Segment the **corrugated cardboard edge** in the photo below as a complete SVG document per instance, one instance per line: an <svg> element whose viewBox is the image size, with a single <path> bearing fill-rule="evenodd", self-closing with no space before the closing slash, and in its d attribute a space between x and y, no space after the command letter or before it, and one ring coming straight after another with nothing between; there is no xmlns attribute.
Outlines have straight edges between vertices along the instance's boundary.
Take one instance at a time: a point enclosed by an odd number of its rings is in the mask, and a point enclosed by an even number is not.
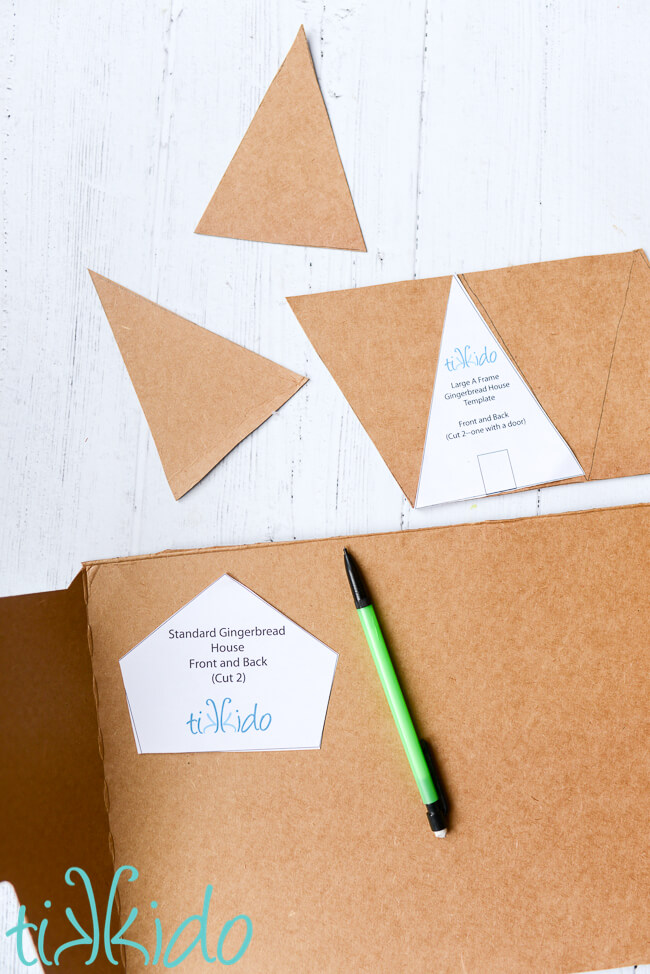
<svg viewBox="0 0 650 974"><path fill-rule="evenodd" d="M88 606L89 584L88 580L89 570L82 566L81 575L82 580L84 604L86 615L86 628L88 647L91 665L93 698L97 719L97 726L98 736L97 741L100 760L104 770L104 754L103 735L99 715L99 693L93 665L93 639L92 630L89 619ZM107 836L109 853L114 873L116 868L115 853L115 845L110 823L110 798L107 779L104 771L103 778L103 794L108 826ZM119 923L121 915L120 892L119 887L115 891L114 908L114 921ZM121 943L119 949L121 960L121 967L126 972L126 948Z"/></svg>
<svg viewBox="0 0 650 974"><path fill-rule="evenodd" d="M650 509L650 503L640 503L592 508L541 515L537 514L523 517L488 519L477 521L382 532L371 532L355 535L324 536L319 538L297 539L282 541L271 541L233 545L219 545L185 549L167 549L148 554L92 560L83 562L84 570L97 569L108 565L144 561L161 558L168 558L220 551L234 551L253 548L280 547L308 545L316 541L342 541L389 536L404 536L414 533L427 533L451 531L459 529L474 529L488 525L502 525L561 518L587 516L608 512L641 509Z"/></svg>

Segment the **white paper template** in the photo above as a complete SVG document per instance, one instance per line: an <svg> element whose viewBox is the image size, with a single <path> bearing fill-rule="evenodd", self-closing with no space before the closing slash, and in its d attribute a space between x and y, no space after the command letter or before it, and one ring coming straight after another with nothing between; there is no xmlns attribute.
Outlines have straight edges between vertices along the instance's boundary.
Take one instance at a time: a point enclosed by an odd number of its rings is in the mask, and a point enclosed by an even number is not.
<svg viewBox="0 0 650 974"><path fill-rule="evenodd" d="M415 506L421 507L581 476L583 471L574 455L492 333L459 280L455 276L451 282Z"/></svg>
<svg viewBox="0 0 650 974"><path fill-rule="evenodd" d="M138 753L176 753L206 751L248 751L320 748L321 740L338 654L229 575L222 575L119 660Z"/></svg>

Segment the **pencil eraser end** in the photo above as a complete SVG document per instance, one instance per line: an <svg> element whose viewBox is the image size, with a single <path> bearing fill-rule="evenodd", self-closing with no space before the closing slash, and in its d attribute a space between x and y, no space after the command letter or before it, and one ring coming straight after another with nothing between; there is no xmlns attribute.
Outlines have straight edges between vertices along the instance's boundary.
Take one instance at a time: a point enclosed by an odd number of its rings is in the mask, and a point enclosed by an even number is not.
<svg viewBox="0 0 650 974"><path fill-rule="evenodd" d="M434 835L438 838L443 838L445 837L447 833L447 829L446 828L444 829L438 830L434 832Z"/></svg>

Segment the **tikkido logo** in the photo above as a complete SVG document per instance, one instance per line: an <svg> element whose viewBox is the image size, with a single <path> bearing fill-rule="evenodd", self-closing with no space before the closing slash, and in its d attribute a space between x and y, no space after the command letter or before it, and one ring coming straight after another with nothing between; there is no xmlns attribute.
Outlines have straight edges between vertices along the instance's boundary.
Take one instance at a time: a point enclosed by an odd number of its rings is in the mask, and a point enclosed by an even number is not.
<svg viewBox="0 0 650 974"><path fill-rule="evenodd" d="M16 925L5 932L7 937L16 936L16 949L20 963L26 967L35 966L37 959L27 960L25 948L25 933L31 930L38 957L44 967L60 966L60 958L66 951L87 952L86 959L77 961L87 967L96 961L102 950L108 962L118 967L119 962L115 955L123 951L138 951L142 956L145 966L161 964L166 969L177 968L195 951L199 950L205 963L232 966L244 956L252 940L252 920L243 913L223 923L213 956L209 948L207 932L208 916L213 889L210 883L206 886L201 913L189 916L178 925L165 945L162 924L158 916L153 917L155 944L153 957L144 945L134 940L125 939L124 935L132 925L139 913L138 907L132 908L126 921L117 933L111 935L111 919L113 915L118 883L122 875L128 873L127 882L132 883L138 878L138 872L133 866L122 866L116 870L110 890L102 925L92 885L86 871L73 866L65 873L65 883L73 888L79 882L84 886L91 917L90 931L84 928L70 907L65 908L65 917L80 937L66 942L55 948L46 942L48 918L43 918L39 924L27 922L25 907L21 905ZM197 931L192 940L187 943L188 931L193 934L192 925ZM51 900L45 900L44 906L47 911L52 908ZM158 907L157 901L151 900L152 911ZM185 945L180 949L179 941Z"/></svg>

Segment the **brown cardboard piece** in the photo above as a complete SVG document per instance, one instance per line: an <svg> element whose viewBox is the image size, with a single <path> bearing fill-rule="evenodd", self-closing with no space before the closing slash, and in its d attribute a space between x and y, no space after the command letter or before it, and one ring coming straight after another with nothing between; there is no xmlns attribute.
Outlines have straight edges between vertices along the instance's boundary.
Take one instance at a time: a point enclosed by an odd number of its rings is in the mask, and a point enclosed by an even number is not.
<svg viewBox="0 0 650 974"><path fill-rule="evenodd" d="M625 304L617 333L590 477L596 479L647 473L650 438L650 413L648 393L648 374L650 359L650 329L647 325L649 310L650 282L650 267L644 251L637 251L630 275Z"/></svg>
<svg viewBox="0 0 650 974"><path fill-rule="evenodd" d="M354 206L314 68L305 32L302 26L286 58L266 93L242 141L215 192L195 231L202 234L268 242L361 251L366 250Z"/></svg>
<svg viewBox="0 0 650 974"><path fill-rule="evenodd" d="M627 253L577 258L460 275L460 279L485 320L519 369L550 419L576 455L588 480L650 472L650 373L650 269L642 250ZM444 277L287 298L292 310L410 501L414 503L422 457L445 311L450 278ZM410 417L406 420L397 401L409 392Z"/></svg>
<svg viewBox="0 0 650 974"><path fill-rule="evenodd" d="M146 418L174 497L178 499L200 480L241 441L265 421L301 388L308 379L179 316L92 271L91 276Z"/></svg>
<svg viewBox="0 0 650 974"><path fill-rule="evenodd" d="M62 910L69 905L86 929L91 928L88 900L78 876L74 876L75 886L65 884L65 872L71 867L82 867L92 880L99 910L104 912L113 873L95 701L82 576L78 575L67 590L0 599L0 654L2 661L2 702L0 706L0 774L3 818L0 833L0 877L12 883L31 923L48 917L46 952L51 960L50 945L69 941L74 934ZM101 954L92 968L102 972L116 971ZM61 970L78 971L78 960L73 960L61 955ZM50 911L43 906L48 899L53 903Z"/></svg>
<svg viewBox="0 0 650 974"><path fill-rule="evenodd" d="M451 276L287 298L288 302L317 352L332 374L356 415L369 434L406 496L414 503L418 482L438 358L438 353L451 281Z"/></svg>
<svg viewBox="0 0 650 974"><path fill-rule="evenodd" d="M542 974L624 966L650 958L647 915L649 887L647 823L650 815L647 700L649 689L648 594L650 506L633 507L342 539L165 553L86 565L87 609L115 863L137 865L141 877L122 888L122 920L135 905L142 911L129 934L152 949L155 931L145 906L154 898L166 938L187 915L200 912L206 884L214 884L207 943L214 948L222 923L243 912L254 922L251 946L236 966L243 972L339 971L456 974ZM340 654L320 751L227 754L137 755L118 663L121 656L206 586L227 571ZM352 549L366 576L418 729L435 747L452 805L449 836L442 842L432 836L352 604L342 563L343 543ZM196 974L207 967L195 951L181 969ZM129 974L142 968L133 950L126 963ZM18 631L12 636L17 656L22 645ZM49 814L62 814L60 801Z"/></svg>

